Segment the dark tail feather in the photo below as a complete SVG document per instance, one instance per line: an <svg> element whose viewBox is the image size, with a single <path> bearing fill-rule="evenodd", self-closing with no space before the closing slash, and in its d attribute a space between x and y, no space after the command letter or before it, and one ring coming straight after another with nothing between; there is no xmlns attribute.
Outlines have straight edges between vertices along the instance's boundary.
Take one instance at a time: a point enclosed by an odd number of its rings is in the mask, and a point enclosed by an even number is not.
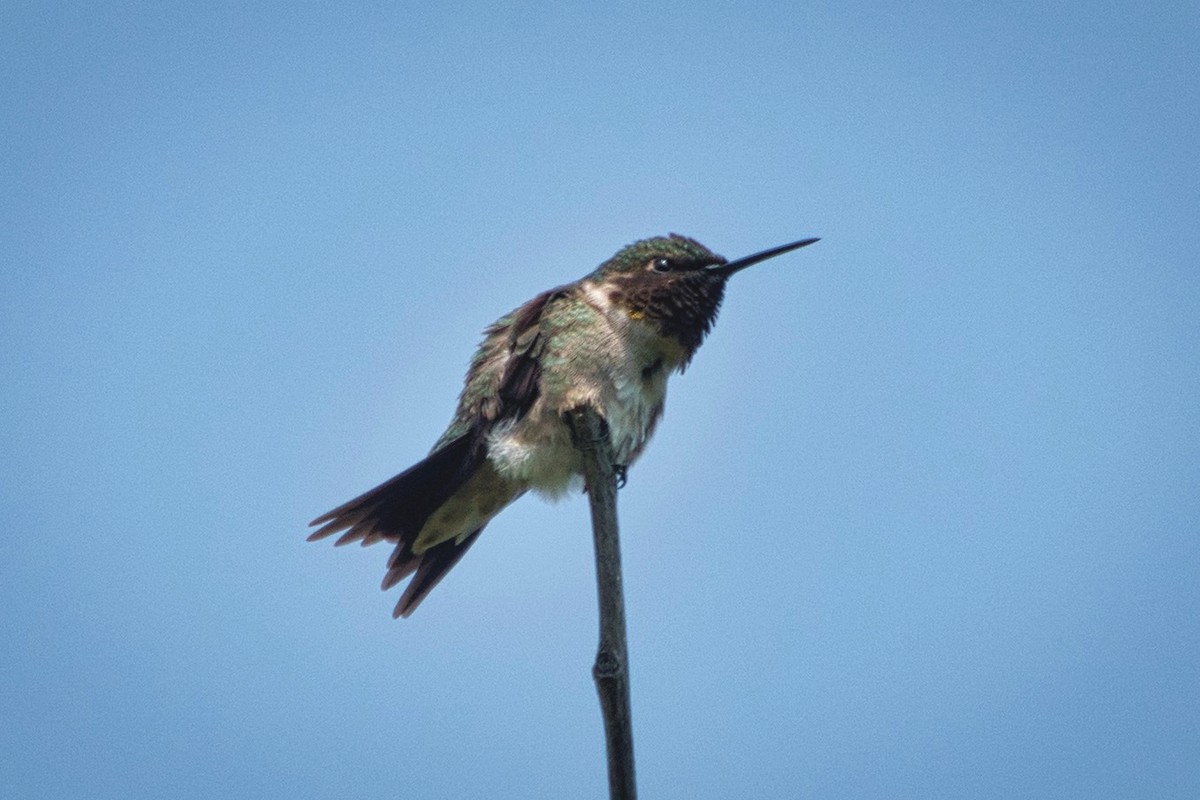
<svg viewBox="0 0 1200 800"><path fill-rule="evenodd" d="M388 588L412 572L416 573L399 600L393 612L393 618L408 617L445 575L461 558L478 537L484 528L480 527L460 541L450 540L430 548L419 556L413 556L407 543L398 545L387 575L384 580L384 589ZM401 555L407 550L407 557Z"/></svg>
<svg viewBox="0 0 1200 800"><path fill-rule="evenodd" d="M397 543L382 585L385 590L415 572L415 576L397 605L395 616L408 616L477 538L483 527L477 529L459 543L452 540L434 546L419 555L412 553L412 546L429 517L464 485L481 464L483 453L476 436L464 435L454 440L403 472L369 491L313 520L309 526L322 526L307 538L314 541L345 531L334 544L339 546L360 540L364 546L385 540Z"/></svg>
<svg viewBox="0 0 1200 800"><path fill-rule="evenodd" d="M309 526L322 526L308 537L308 541L315 541L345 530L335 545L343 545L362 539L365 545L382 540L402 542L415 538L430 515L465 483L478 466L482 456L482 448L477 447L471 436L465 435L454 440L403 472L369 491L313 520Z"/></svg>

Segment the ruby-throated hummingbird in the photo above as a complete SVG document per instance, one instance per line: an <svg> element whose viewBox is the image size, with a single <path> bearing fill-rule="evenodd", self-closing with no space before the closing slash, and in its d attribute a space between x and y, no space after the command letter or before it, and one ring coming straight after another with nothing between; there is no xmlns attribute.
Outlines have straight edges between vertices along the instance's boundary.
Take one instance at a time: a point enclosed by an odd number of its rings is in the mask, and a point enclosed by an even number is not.
<svg viewBox="0 0 1200 800"><path fill-rule="evenodd" d="M505 507L530 489L548 498L558 498L581 481L582 465L563 414L586 404L594 408L606 424L619 474L641 454L663 412L667 376L686 367L715 321L728 278L746 267L818 241L811 237L730 262L691 239L673 234L639 241L624 248L583 279L544 292L491 325L470 364L453 421L426 458L400 474L310 523L322 526L308 538L312 541L345 531L335 544L394 542L382 587L385 591L415 572L395 608L394 616L408 616L475 541L487 523Z"/></svg>

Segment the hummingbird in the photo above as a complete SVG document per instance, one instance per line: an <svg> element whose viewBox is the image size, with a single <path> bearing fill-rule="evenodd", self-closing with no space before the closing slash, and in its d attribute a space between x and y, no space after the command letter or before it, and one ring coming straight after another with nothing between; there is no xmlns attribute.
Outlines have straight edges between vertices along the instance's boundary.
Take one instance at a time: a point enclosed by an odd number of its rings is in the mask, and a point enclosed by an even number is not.
<svg viewBox="0 0 1200 800"><path fill-rule="evenodd" d="M426 458L376 487L313 520L309 542L342 532L335 545L394 543L381 586L385 591L412 575L394 610L393 617L408 617L473 544L489 521L530 489L551 501L582 485L582 462L564 414L585 405L598 413L608 433L619 483L649 441L663 412L668 376L685 369L715 322L729 277L745 268L818 241L810 237L729 262L691 238L673 234L641 240L625 247L584 278L543 292L489 326L471 362L452 422Z"/></svg>

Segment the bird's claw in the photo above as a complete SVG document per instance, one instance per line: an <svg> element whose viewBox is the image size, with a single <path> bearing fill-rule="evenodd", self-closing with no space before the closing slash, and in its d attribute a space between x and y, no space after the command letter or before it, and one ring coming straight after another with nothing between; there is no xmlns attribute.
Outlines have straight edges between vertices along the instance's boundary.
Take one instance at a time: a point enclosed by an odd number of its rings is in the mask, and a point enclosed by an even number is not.
<svg viewBox="0 0 1200 800"><path fill-rule="evenodd" d="M627 479L628 465L614 465L613 468L614 475L616 479L616 489L622 489L626 485Z"/></svg>

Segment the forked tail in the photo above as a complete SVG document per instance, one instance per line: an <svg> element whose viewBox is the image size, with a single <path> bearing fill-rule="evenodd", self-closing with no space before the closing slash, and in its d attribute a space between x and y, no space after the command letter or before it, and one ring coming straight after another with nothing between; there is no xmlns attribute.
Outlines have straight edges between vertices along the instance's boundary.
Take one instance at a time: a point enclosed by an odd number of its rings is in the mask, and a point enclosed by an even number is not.
<svg viewBox="0 0 1200 800"><path fill-rule="evenodd" d="M468 481L484 460L484 450L477 436L463 435L451 441L402 473L312 521L309 526L322 526L307 538L312 542L345 531L334 544L340 546L360 540L364 547L384 540L396 543L383 583L385 590L415 573L396 606L393 616L408 616L477 539L482 527L426 548L420 553L414 553L413 546L430 516Z"/></svg>

